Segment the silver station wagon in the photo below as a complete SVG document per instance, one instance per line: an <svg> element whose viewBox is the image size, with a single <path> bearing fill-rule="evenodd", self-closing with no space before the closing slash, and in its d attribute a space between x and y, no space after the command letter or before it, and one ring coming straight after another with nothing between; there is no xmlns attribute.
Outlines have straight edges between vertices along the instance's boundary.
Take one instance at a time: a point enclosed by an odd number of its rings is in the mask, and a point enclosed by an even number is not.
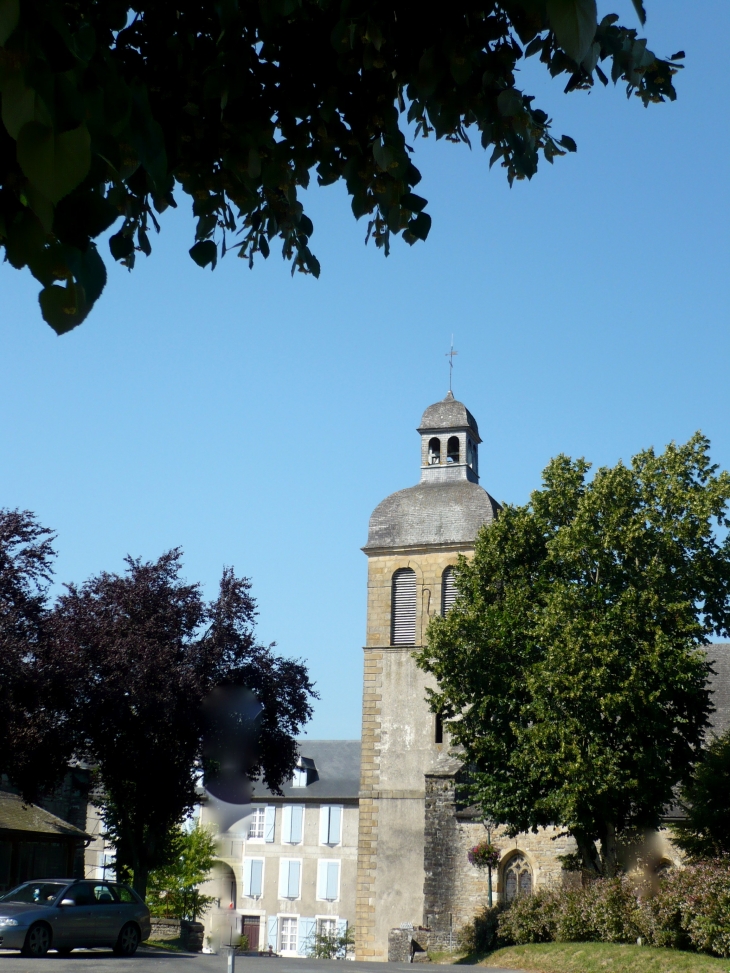
<svg viewBox="0 0 730 973"><path fill-rule="evenodd" d="M0 896L0 949L20 950L25 956L42 957L51 949L63 955L78 947L110 947L119 955L132 956L140 943L150 936L150 914L142 899L128 886L116 883L90 880L49 879L27 882Z"/></svg>

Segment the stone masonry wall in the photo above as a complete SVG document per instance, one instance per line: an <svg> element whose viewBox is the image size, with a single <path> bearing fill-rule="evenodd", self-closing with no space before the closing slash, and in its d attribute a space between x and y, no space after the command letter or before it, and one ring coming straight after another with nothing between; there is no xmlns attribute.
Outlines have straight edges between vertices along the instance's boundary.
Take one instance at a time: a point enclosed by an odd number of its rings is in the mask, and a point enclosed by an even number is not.
<svg viewBox="0 0 730 973"><path fill-rule="evenodd" d="M426 878L424 888L425 897L423 923L430 928L429 945L434 948L449 948L450 942L457 943L460 932L488 902L488 872L470 865L467 855L469 849L487 837L486 829L482 823L467 814L457 812L454 777L433 774L426 777L426 814L424 860ZM515 853L521 852L530 864L533 875L533 889L572 882L572 876L564 872L558 857L576 850L574 842L556 829L541 829L537 834L527 833L509 839L500 828L492 831L492 841L501 851L500 866L493 870L493 900L495 904L503 897L503 869Z"/></svg>

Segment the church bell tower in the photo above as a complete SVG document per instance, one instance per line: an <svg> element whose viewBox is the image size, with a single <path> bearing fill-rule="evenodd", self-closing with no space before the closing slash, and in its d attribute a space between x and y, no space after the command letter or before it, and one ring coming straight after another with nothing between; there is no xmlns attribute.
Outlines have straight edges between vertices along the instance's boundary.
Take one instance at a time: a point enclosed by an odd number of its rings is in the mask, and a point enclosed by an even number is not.
<svg viewBox="0 0 730 973"><path fill-rule="evenodd" d="M418 429L421 439L420 483L390 495L377 506L370 519L367 543L363 549L368 558L368 598L364 674L356 938L356 956L362 960L387 961L389 930L408 922L421 922L424 903L424 851L425 775L453 769L439 726L424 700L430 677L417 668L411 654L422 645L430 617L448 610L454 593L452 570L459 554L472 554L478 529L495 518L499 505L479 484L478 448L481 442L475 417L449 392L445 398L425 409Z"/></svg>

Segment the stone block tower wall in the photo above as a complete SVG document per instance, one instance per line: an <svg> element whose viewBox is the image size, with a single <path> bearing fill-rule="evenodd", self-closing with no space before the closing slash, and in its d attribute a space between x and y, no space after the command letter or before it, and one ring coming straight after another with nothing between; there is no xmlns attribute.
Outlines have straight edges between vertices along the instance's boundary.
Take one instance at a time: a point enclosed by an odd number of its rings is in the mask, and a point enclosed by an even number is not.
<svg viewBox="0 0 730 973"><path fill-rule="evenodd" d="M389 930L405 923L421 923L424 912L424 838L426 823L426 781L429 774L454 775L459 768L443 743L436 743L436 720L425 699L430 677L417 668L412 655L422 645L430 618L441 610L444 569L457 562L459 554L470 555L480 526L491 521L499 507L478 484L477 447L480 441L475 420L464 406L449 395L425 411L421 424L421 483L387 497L372 514L365 552L368 557L368 598L364 674L358 875L356 907L356 957L361 960L387 961ZM415 631L407 644L395 644L392 627L394 575L405 568L415 575Z"/></svg>

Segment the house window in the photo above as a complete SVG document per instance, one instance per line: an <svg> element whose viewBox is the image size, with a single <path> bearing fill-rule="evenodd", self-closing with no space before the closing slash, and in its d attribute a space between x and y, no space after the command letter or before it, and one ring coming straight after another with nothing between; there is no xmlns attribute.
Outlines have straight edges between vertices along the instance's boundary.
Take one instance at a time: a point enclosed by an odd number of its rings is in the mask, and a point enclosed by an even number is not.
<svg viewBox="0 0 730 973"><path fill-rule="evenodd" d="M292 787L306 787L308 783L308 773L307 768L301 767L297 767L294 771L292 779Z"/></svg>
<svg viewBox="0 0 730 973"><path fill-rule="evenodd" d="M251 898L258 898L262 895L263 889L263 875L264 863L263 859L246 859L244 862L244 896Z"/></svg>
<svg viewBox="0 0 730 973"><path fill-rule="evenodd" d="M262 806L255 807L249 820L248 837L249 840L263 840L265 835L265 830L266 808Z"/></svg>
<svg viewBox="0 0 730 973"><path fill-rule="evenodd" d="M392 588L392 617L391 621L392 633L392 645L415 645L416 627L416 572L409 568L397 570L393 575Z"/></svg>
<svg viewBox="0 0 730 973"><path fill-rule="evenodd" d="M324 901L336 901L339 897L340 871L340 862L327 859L319 859L318 864L317 887L317 899Z"/></svg>
<svg viewBox="0 0 730 973"><path fill-rule="evenodd" d="M441 613L445 616L451 608L456 597L456 590L453 566L449 566L442 572L441 601Z"/></svg>
<svg viewBox="0 0 730 973"><path fill-rule="evenodd" d="M281 921L280 944L280 951L283 953L295 953L297 950L298 926L298 919L295 917L282 917Z"/></svg>
<svg viewBox="0 0 730 973"><path fill-rule="evenodd" d="M431 466L440 464L440 440L434 437L429 441L428 448L428 465Z"/></svg>
<svg viewBox="0 0 730 973"><path fill-rule="evenodd" d="M333 938L336 936L337 928L337 918L317 918L317 935L324 937Z"/></svg>
<svg viewBox="0 0 730 973"><path fill-rule="evenodd" d="M458 464L460 456L460 446L459 439L457 436L453 436L448 439L447 448L447 464Z"/></svg>
<svg viewBox="0 0 730 973"><path fill-rule="evenodd" d="M325 845L338 845L341 841L342 819L342 812L343 810L341 806L322 806L320 810L320 844Z"/></svg>
<svg viewBox="0 0 730 973"><path fill-rule="evenodd" d="M301 875L301 860L297 859L280 859L279 886L279 899L297 899L300 897Z"/></svg>
<svg viewBox="0 0 730 973"><path fill-rule="evenodd" d="M524 855L519 853L511 857L504 868L504 881L505 899L508 903L519 897L532 894L532 870Z"/></svg>
<svg viewBox="0 0 730 973"><path fill-rule="evenodd" d="M297 844L301 844L303 839L304 806L299 805L288 805L283 807L282 816L282 843Z"/></svg>

